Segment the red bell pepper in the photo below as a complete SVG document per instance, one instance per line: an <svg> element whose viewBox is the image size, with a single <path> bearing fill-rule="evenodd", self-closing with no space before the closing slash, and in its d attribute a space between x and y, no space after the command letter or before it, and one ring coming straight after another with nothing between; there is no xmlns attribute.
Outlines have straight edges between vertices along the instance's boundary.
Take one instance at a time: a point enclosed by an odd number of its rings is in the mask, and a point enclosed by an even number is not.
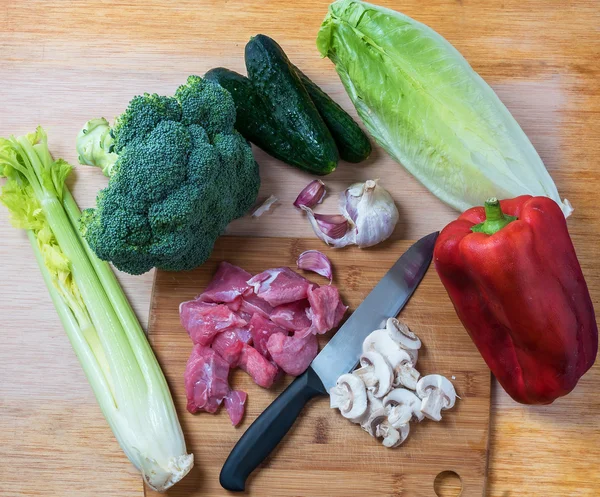
<svg viewBox="0 0 600 497"><path fill-rule="evenodd" d="M547 404L571 391L581 377L594 363L598 347L598 334L593 305L561 210L554 200L544 197L521 196L510 200L489 199L483 207L475 207L466 211L440 233L434 251L435 266L461 321L493 373L506 391L514 400L526 404Z"/></svg>

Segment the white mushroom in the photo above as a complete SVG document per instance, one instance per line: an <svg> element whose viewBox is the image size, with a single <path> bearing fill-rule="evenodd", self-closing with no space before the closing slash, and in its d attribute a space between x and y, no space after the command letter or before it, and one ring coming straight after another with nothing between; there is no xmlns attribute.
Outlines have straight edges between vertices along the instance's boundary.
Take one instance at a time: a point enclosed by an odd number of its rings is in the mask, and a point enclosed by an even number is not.
<svg viewBox="0 0 600 497"><path fill-rule="evenodd" d="M330 388L330 404L331 408L338 408L343 416L355 423L359 423L367 411L367 396L364 383L357 377L352 374L344 374L339 377L335 387Z"/></svg>
<svg viewBox="0 0 600 497"><path fill-rule="evenodd" d="M410 356L410 351L403 349L400 343L395 340L387 329L380 329L373 332L367 337L363 343L363 354L371 351L375 351L383 355L392 368L394 377L392 382L393 386L404 386L414 390L420 375L418 371L414 368L413 357Z"/></svg>
<svg viewBox="0 0 600 497"><path fill-rule="evenodd" d="M411 390L415 390L418 379L419 381L420 373L414 367L410 356L406 350L401 350L394 355L397 362L391 364L394 374L393 386L403 386Z"/></svg>
<svg viewBox="0 0 600 497"><path fill-rule="evenodd" d="M422 421L424 417L420 409L421 401L414 393L406 389L398 388L391 391L383 400L383 405L388 415L388 420L392 427L399 428L413 419Z"/></svg>
<svg viewBox="0 0 600 497"><path fill-rule="evenodd" d="M386 328L394 340L398 342L405 350L417 350L421 348L421 341L408 327L405 323L395 318L389 318L386 323Z"/></svg>
<svg viewBox="0 0 600 497"><path fill-rule="evenodd" d="M386 395L391 388L394 376L393 371L390 365L382 355L373 350L362 354L360 358L361 367L352 373L360 378L368 390L372 391L374 396L380 398Z"/></svg>
<svg viewBox="0 0 600 497"><path fill-rule="evenodd" d="M382 438L383 445L390 448L401 445L405 441L409 434L410 428L408 423L402 426L398 429L395 428L389 423L385 409L377 409L370 414L368 421L368 432L373 436L377 438Z"/></svg>
<svg viewBox="0 0 600 497"><path fill-rule="evenodd" d="M416 391L417 395L422 399L421 406L421 411L423 415L435 421L441 421L441 410L449 409L454 406L456 395L455 389L451 382L446 378L440 375L428 375L419 380Z"/></svg>
<svg viewBox="0 0 600 497"><path fill-rule="evenodd" d="M367 390L367 400L368 406L367 413L363 416L361 424L361 428L370 434L370 429L369 418L371 413L380 409L384 407L382 399L376 398L371 391Z"/></svg>

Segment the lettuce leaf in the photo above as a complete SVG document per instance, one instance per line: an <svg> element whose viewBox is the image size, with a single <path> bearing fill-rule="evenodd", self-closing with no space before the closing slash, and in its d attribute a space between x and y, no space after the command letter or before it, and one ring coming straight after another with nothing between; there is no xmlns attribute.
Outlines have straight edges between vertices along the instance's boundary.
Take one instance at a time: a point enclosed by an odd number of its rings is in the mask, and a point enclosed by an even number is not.
<svg viewBox="0 0 600 497"><path fill-rule="evenodd" d="M348 93L367 129L384 149L441 200L460 211L482 203L489 197L510 198L525 194L547 196L555 200L568 216L572 210L568 201L561 202L558 192L539 155L519 125L494 92L450 43L432 29L398 12L355 0L341 0L332 4L318 34L317 46L321 54L331 59Z"/></svg>

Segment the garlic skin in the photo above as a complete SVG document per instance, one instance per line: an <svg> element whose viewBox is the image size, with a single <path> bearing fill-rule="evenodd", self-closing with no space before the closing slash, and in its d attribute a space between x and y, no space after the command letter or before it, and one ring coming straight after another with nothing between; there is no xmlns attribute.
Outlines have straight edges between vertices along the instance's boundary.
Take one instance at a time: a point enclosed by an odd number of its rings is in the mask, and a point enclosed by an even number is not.
<svg viewBox="0 0 600 497"><path fill-rule="evenodd" d="M252 217L257 218L261 216L266 212L270 210L273 204L275 204L278 200L278 198L273 195L271 195L257 208L256 208L252 214Z"/></svg>
<svg viewBox="0 0 600 497"><path fill-rule="evenodd" d="M364 183L357 183L352 185L340 195L340 209L343 215L355 225L355 242L361 249L372 246L383 241L391 236L399 219L399 213L392 197L384 188L379 185L379 180L368 180Z"/></svg>

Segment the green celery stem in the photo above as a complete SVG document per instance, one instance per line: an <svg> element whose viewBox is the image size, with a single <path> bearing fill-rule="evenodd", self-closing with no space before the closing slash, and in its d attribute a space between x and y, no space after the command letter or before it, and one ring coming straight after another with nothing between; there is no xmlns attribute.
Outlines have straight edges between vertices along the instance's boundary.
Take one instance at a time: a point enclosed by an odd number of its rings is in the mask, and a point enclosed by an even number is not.
<svg viewBox="0 0 600 497"><path fill-rule="evenodd" d="M508 215L502 211L499 200L495 196L485 201L484 207L486 218L484 222L473 226L471 229L474 232L480 232L488 235L492 235L499 231L513 221L517 219L517 217Z"/></svg>

